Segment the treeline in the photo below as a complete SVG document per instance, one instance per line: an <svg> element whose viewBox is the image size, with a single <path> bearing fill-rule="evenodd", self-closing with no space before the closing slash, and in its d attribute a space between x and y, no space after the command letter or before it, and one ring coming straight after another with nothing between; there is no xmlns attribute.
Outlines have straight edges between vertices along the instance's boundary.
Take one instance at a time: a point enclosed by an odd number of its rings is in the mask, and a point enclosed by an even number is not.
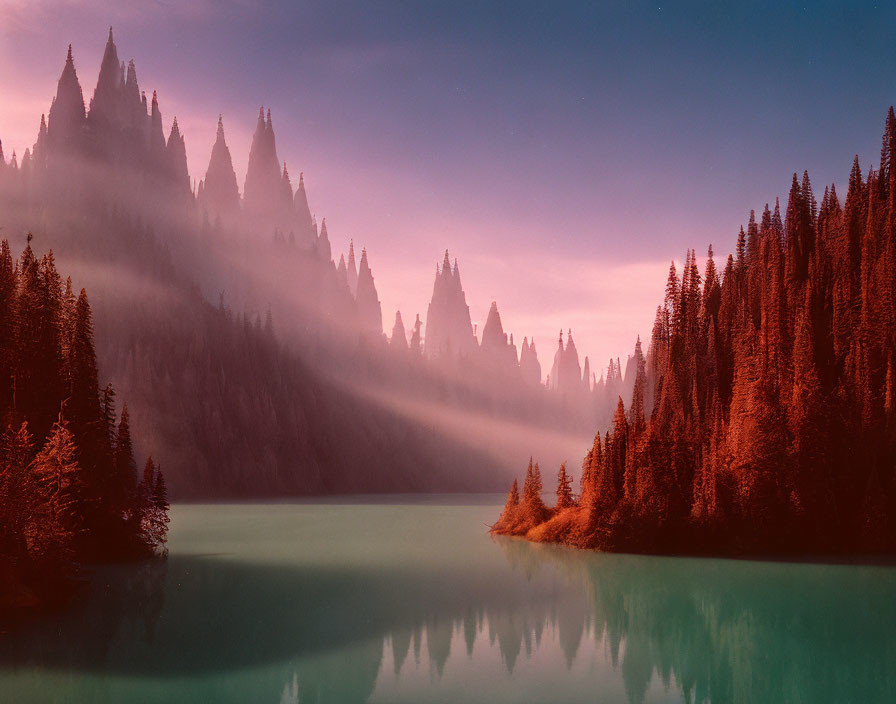
<svg viewBox="0 0 896 704"><path fill-rule="evenodd" d="M681 278L671 265L664 304L658 308L649 353L641 358L629 411L620 399L611 430L596 438L583 463L579 495L569 504L562 471L558 507L548 510L539 497L541 478L536 465L528 472L522 498L513 490L494 531L606 550L662 552L765 553L892 552L896 547L896 398L894 358L896 347L896 118L891 107L887 117L879 166L863 174L856 156L843 205L832 184L818 203L807 173L793 179L785 214L766 206L759 220L752 214L720 276L710 248L702 277L693 252L688 252Z"/></svg>
<svg viewBox="0 0 896 704"><path fill-rule="evenodd" d="M84 289L75 297L70 278L63 285L51 251L38 259L31 249L31 235L19 260L14 262L7 240L0 243L0 418L4 430L0 439L0 574L4 588L0 593L0 605L22 605L58 596L60 587L77 573L80 561L137 557L165 551L169 507L163 474L149 458L139 479L131 439L128 409L125 404L118 419L115 409L115 393L111 385L99 389L91 309Z"/></svg>

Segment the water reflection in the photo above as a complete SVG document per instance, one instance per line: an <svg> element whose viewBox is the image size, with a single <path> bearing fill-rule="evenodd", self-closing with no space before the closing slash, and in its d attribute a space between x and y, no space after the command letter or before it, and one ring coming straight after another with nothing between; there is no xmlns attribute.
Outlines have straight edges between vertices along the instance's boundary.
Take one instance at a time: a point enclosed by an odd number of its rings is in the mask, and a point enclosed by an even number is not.
<svg viewBox="0 0 896 704"><path fill-rule="evenodd" d="M103 568L82 607L0 636L0 689L16 701L52 700L56 685L67 701L267 701L271 702L582 701L782 702L787 701L892 702L896 691L896 638L896 571L892 568L723 561L591 554L507 538L491 540L478 530L454 538L462 544L428 550L398 560L388 551L363 560L369 545L360 544L355 562L343 557L253 562L227 555L172 555L167 562ZM382 541L380 529L374 524L372 541Z"/></svg>

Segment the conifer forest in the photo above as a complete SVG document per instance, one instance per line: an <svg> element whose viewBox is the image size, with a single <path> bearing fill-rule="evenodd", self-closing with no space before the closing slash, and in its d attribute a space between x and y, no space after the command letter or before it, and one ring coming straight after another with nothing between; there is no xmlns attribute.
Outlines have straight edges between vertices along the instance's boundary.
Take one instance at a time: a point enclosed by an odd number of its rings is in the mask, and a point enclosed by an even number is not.
<svg viewBox="0 0 896 704"><path fill-rule="evenodd" d="M807 172L794 176L783 213L779 202L751 214L720 272L710 244L702 274L690 249L680 275L673 261L645 355L638 340L635 352L636 374L628 409L620 395L610 427L598 433L582 462L578 494L573 495L565 465L559 469L556 506L548 508L542 500L543 480L538 463L527 466L521 492L515 479L495 532L604 550L632 552L754 554L891 553L896 547L896 367L896 119L892 106L886 116L880 162L864 172L856 156L842 205L834 184L825 187L819 203Z"/></svg>
<svg viewBox="0 0 896 704"><path fill-rule="evenodd" d="M0 0L0 702L361 704L518 702L526 704L891 704L896 701L896 148L896 6L885 3L679 3L547 1L380 2Z"/></svg>

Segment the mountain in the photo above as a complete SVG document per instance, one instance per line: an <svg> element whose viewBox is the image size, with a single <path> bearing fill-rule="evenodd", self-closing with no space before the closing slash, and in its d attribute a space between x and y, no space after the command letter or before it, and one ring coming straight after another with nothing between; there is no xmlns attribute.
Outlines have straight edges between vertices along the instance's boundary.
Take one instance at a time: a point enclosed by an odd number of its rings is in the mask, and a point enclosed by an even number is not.
<svg viewBox="0 0 896 704"><path fill-rule="evenodd" d="M48 119L41 118L36 144L20 159L0 160L0 223L15 241L29 231L90 288L98 326L97 353L101 375L135 403L132 424L135 447L161 459L174 497L285 495L347 491L492 490L508 477L521 449L517 437L536 437L546 456L567 457L585 444L587 428L610 419L603 388L588 392L580 381L575 397L554 393L541 384L541 369L533 341L518 354L494 303L480 341L475 336L458 267L444 254L425 321L418 314L406 348L398 343L404 325L396 323L391 346L383 332L383 313L373 273L374 256L364 247L357 263L353 242L336 265L326 219L314 219L304 172L294 190L287 166L278 159L271 108L260 108L241 195L220 115L205 175L193 190L186 162L186 139L175 117L166 140L159 98L140 90L135 63L122 64L110 30L93 96L86 107L71 49L66 57Z"/></svg>

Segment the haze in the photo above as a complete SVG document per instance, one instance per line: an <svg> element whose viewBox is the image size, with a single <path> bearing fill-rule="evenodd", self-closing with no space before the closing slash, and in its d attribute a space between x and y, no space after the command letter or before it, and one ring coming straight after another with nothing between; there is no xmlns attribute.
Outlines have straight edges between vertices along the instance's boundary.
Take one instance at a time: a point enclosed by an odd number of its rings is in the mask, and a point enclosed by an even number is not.
<svg viewBox="0 0 896 704"><path fill-rule="evenodd" d="M669 260L712 242L722 262L750 208L787 194L789 171L808 168L815 182L840 182L858 145L863 159L876 157L875 130L889 83L879 78L896 66L894 50L881 26L894 26L894 9L826 4L808 9L706 7L697 21L672 7L645 2L600 9L585 3L548 8L535 3L497 3L473 13L467 3L406 13L401 4L325 3L141 3L139 8L84 0L26 3L0 2L0 136L7 156L33 145L41 112L47 112L67 44L72 43L78 69L90 86L100 63L107 25L114 24L123 59L136 58L142 88L158 89L167 131L175 114L186 138L191 177L200 178L208 161L218 112L223 114L241 190L257 105L271 105L281 154L295 178L304 171L313 213L326 216L335 252L346 251L350 237L370 250L387 326L397 308L408 322L426 309L435 265L446 246L460 258L473 320L482 328L491 300L498 300L507 331L536 338L544 357L554 349L559 328L573 328L579 349L601 370L609 357L630 353L636 333L648 337Z"/></svg>

